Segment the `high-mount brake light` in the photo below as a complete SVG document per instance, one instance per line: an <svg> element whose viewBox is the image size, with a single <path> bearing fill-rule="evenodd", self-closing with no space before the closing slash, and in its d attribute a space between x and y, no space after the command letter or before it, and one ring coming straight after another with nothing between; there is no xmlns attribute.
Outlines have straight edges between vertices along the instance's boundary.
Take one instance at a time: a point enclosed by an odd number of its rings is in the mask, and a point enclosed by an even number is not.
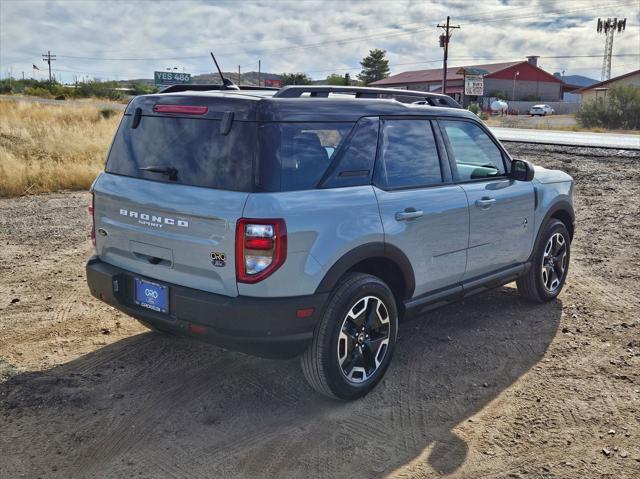
<svg viewBox="0 0 640 479"><path fill-rule="evenodd" d="M153 106L153 111L157 113L172 113L176 114L199 115L205 115L208 111L208 107L204 106L182 105L157 104Z"/></svg>
<svg viewBox="0 0 640 479"><path fill-rule="evenodd" d="M256 283L268 277L282 265L286 259L287 249L286 227L284 219L254 219L242 218L238 220L236 231L236 273L237 281L243 283Z"/></svg>

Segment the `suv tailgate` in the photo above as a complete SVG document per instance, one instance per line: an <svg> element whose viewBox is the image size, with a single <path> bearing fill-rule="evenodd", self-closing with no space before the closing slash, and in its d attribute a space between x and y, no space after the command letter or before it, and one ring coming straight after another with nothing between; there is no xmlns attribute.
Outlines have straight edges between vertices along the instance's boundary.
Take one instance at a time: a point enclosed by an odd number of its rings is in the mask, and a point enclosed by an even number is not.
<svg viewBox="0 0 640 479"><path fill-rule="evenodd" d="M93 186L97 253L103 261L144 276L201 290L231 296L238 295L235 274L235 226L237 219L241 217L248 193L152 181L106 173L102 173ZM218 254L215 266L211 254Z"/></svg>

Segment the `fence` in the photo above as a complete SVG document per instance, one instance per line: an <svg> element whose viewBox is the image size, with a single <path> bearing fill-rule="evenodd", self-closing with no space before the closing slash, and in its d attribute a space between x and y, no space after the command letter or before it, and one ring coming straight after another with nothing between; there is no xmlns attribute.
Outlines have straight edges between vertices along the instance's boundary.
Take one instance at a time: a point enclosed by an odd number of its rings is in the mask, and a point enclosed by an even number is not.
<svg viewBox="0 0 640 479"><path fill-rule="evenodd" d="M554 102L532 101L507 101L508 105L509 114L527 114L533 105L545 104L551 106L554 110L556 114L573 114L577 112L581 104L574 102ZM495 98L484 99L483 104L483 109L488 109L491 103Z"/></svg>

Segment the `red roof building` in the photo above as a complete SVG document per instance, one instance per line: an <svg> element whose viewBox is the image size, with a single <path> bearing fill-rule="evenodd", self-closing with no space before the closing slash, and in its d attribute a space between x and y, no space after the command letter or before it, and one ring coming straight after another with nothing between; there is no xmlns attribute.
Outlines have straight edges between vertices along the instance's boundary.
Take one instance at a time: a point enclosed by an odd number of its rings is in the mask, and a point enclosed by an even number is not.
<svg viewBox="0 0 640 479"><path fill-rule="evenodd" d="M558 78L537 66L537 57L527 57L527 60L500 63L459 66L447 68L447 89L446 93L461 102L464 91L464 70L472 70L482 74L484 82L484 97L494 97L501 94L510 100L537 101L561 101L564 83ZM372 83L368 86L408 89L441 93L442 87L443 69L434 69L404 72ZM473 96L474 101L481 99Z"/></svg>

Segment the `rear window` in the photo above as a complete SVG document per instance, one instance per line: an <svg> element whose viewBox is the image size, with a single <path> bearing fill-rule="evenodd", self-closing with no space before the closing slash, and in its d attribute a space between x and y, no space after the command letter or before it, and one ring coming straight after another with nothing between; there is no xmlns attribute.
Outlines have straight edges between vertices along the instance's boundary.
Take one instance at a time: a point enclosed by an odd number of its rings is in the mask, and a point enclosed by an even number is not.
<svg viewBox="0 0 640 479"><path fill-rule="evenodd" d="M341 122L337 123L266 123L259 126L260 146L260 159L255 182L262 191L287 191L311 189L315 188L334 158L339 148L353 127L353 123Z"/></svg>
<svg viewBox="0 0 640 479"><path fill-rule="evenodd" d="M220 120L151 116L143 116L137 128L131 129L132 115L126 115L123 119L112 145L107 162L106 172L157 181L175 182L181 184L237 191L252 191L253 166L256 152L256 123L235 121L228 135L220 134ZM159 169L174 168L177 172L176 181L171 181L168 174L141 170L149 167Z"/></svg>

